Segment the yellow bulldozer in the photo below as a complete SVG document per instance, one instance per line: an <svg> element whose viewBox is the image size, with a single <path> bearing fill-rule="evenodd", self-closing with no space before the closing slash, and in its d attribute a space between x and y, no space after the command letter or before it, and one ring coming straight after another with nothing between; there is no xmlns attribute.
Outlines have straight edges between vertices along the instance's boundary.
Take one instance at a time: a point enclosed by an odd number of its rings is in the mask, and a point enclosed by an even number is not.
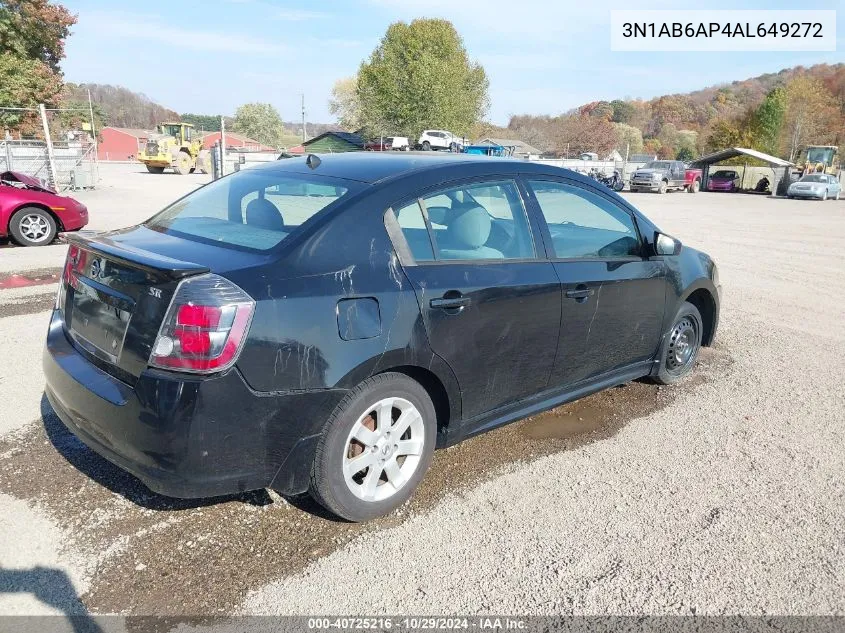
<svg viewBox="0 0 845 633"><path fill-rule="evenodd" d="M798 163L798 170L801 176L810 173L823 173L831 175L839 175L841 168L837 146L808 146L803 154L803 160Z"/></svg>
<svg viewBox="0 0 845 633"><path fill-rule="evenodd" d="M138 154L138 160L144 163L150 173L162 174L166 168L171 168L177 173L182 175L192 173L198 169L203 173L211 173L211 156L209 150L202 149L202 140L193 138L193 124L177 122L164 122L157 127L157 132L149 138L145 148Z"/></svg>

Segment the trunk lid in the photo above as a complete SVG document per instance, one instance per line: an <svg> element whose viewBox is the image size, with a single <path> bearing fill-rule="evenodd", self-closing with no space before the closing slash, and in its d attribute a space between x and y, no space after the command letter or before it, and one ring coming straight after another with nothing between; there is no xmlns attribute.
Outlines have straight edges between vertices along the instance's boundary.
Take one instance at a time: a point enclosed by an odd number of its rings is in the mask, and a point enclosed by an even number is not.
<svg viewBox="0 0 845 633"><path fill-rule="evenodd" d="M118 243L106 236L90 238L75 234L68 237L70 246L59 298L59 308L64 314L66 334L91 361L131 385L147 366L151 350L176 288L182 279L209 272L209 266L184 261L124 243Z"/></svg>

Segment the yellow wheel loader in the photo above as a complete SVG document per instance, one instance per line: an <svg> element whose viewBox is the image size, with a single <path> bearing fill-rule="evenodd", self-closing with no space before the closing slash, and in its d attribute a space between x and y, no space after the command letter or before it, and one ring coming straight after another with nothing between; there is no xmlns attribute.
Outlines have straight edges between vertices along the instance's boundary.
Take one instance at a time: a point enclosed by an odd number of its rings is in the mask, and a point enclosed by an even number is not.
<svg viewBox="0 0 845 633"><path fill-rule="evenodd" d="M178 122L166 122L159 125L156 133L150 137L144 149L138 154L138 160L144 163L150 173L162 174L166 168L171 168L177 173L182 175L192 173L198 169L205 174L211 173L211 158L209 150L202 149L202 140L193 138L193 124Z"/></svg>
<svg viewBox="0 0 845 633"><path fill-rule="evenodd" d="M837 146L808 146L805 151L803 157L803 162L799 162L798 169L801 176L811 173L823 173L831 175L839 175L841 168Z"/></svg>

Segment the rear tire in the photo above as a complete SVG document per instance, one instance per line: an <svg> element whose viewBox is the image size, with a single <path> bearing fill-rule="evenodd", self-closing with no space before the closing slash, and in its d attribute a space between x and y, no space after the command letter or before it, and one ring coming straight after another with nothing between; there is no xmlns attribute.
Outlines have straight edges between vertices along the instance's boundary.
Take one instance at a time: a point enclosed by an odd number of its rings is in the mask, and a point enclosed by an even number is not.
<svg viewBox="0 0 845 633"><path fill-rule="evenodd" d="M688 193L698 193L700 190L700 182L699 180L695 180L688 188Z"/></svg>
<svg viewBox="0 0 845 633"><path fill-rule="evenodd" d="M199 151L197 158L197 167L202 174L211 174L212 170L211 163L211 153L208 149L204 149Z"/></svg>
<svg viewBox="0 0 845 633"><path fill-rule="evenodd" d="M11 235L15 242L22 246L42 246L49 245L55 237L57 232L56 222L49 212L36 207L24 207L16 212L10 219L9 228Z"/></svg>
<svg viewBox="0 0 845 633"><path fill-rule="evenodd" d="M671 325L663 340L659 356L659 368L652 377L655 382L665 385L672 384L681 380L691 372L695 364L701 344L703 331L703 321L699 311L692 303L684 302L673 320Z"/></svg>
<svg viewBox="0 0 845 633"><path fill-rule="evenodd" d="M146 165L146 167L149 173L157 174L161 174L164 173L164 167L158 166Z"/></svg>
<svg viewBox="0 0 845 633"><path fill-rule="evenodd" d="M371 377L356 387L341 401L327 421L317 446L311 476L310 493L316 501L335 514L350 521L365 521L388 513L405 503L410 497L429 467L433 456L437 424L435 409L429 395L421 385L403 374L389 372Z"/></svg>

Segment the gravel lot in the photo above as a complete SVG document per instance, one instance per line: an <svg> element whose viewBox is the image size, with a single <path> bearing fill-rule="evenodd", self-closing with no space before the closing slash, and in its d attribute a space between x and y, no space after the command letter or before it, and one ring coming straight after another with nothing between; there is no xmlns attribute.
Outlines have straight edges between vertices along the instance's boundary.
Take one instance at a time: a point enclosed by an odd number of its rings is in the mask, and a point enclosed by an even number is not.
<svg viewBox="0 0 845 633"><path fill-rule="evenodd" d="M605 392L440 452L414 501L399 513L362 527L333 521L307 500L274 501L264 492L194 503L160 497L86 449L62 427L42 396L41 349L55 283L0 292L0 397L0 614L49 613L204 614L215 613L335 613L818 614L845 614L845 336L841 325L845 287L845 201L818 203L744 195L681 194L630 196L662 228L716 258L724 291L721 325L715 348L704 350L697 374L673 389L638 383ZM103 166L103 187L76 196L90 207L93 231L136 223L208 179L203 176L150 175L133 165ZM32 249L0 247L0 273L44 274L62 266L64 245Z"/></svg>

